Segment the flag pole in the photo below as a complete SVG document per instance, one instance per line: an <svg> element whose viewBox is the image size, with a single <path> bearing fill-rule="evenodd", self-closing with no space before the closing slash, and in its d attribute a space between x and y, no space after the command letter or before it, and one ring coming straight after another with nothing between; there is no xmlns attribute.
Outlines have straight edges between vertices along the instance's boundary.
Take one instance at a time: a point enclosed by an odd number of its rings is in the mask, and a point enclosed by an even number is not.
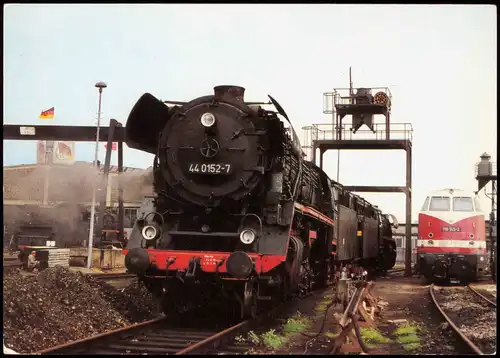
<svg viewBox="0 0 500 358"><path fill-rule="evenodd" d="M92 201L90 222L89 235L88 251L87 264L87 268L90 269L92 262L92 254L94 231L95 212L97 181L95 177L92 186ZM95 87L99 89L98 113L97 124L96 141L95 156L95 160L94 164L97 170L96 176L99 172L98 156L100 127L101 105L102 90L107 87L107 84L103 82L99 82L95 84ZM101 207L100 210L104 210Z"/></svg>

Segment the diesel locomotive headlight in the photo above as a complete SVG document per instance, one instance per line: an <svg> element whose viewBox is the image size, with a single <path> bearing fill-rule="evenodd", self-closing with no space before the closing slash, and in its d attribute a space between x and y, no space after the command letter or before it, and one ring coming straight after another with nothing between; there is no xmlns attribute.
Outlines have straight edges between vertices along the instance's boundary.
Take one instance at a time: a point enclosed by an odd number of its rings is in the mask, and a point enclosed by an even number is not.
<svg viewBox="0 0 500 358"><path fill-rule="evenodd" d="M215 123L215 116L211 113L204 113L201 117L200 119L201 123L204 127L212 127Z"/></svg>
<svg viewBox="0 0 500 358"><path fill-rule="evenodd" d="M249 229L244 229L240 234L240 241L245 244L250 244L255 241L256 235L255 231Z"/></svg>
<svg viewBox="0 0 500 358"><path fill-rule="evenodd" d="M157 237L157 230L154 226L148 225L144 227L142 231L142 236L147 240L151 240Z"/></svg>

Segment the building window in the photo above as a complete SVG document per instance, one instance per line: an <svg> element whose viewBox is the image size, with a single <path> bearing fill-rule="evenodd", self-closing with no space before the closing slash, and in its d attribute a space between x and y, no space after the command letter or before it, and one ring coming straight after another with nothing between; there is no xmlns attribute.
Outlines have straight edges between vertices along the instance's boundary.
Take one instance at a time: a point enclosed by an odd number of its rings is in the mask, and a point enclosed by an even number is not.
<svg viewBox="0 0 500 358"><path fill-rule="evenodd" d="M135 223L135 222L137 219L138 208L124 208L125 226L128 224L132 228Z"/></svg>

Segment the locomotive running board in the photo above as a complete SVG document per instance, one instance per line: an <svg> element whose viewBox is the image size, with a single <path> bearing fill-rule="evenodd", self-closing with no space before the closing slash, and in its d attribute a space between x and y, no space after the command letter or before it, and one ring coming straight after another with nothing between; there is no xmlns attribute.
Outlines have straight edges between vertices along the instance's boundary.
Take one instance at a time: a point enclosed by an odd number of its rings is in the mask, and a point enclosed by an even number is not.
<svg viewBox="0 0 500 358"><path fill-rule="evenodd" d="M308 206L303 205L295 201L294 206L295 210L296 210L305 215L307 215L317 219L326 224L332 226L334 226L334 222L332 219L325 215L321 213L315 209Z"/></svg>

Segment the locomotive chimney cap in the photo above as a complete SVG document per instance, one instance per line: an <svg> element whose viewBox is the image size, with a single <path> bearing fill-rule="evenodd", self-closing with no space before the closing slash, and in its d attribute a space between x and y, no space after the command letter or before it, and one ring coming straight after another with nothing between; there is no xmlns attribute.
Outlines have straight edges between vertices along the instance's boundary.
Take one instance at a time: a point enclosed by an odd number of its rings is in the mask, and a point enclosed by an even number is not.
<svg viewBox="0 0 500 358"><path fill-rule="evenodd" d="M244 102L244 96L245 88L240 86L230 85L220 85L214 87L214 96L216 97L220 97L229 96L241 102Z"/></svg>

